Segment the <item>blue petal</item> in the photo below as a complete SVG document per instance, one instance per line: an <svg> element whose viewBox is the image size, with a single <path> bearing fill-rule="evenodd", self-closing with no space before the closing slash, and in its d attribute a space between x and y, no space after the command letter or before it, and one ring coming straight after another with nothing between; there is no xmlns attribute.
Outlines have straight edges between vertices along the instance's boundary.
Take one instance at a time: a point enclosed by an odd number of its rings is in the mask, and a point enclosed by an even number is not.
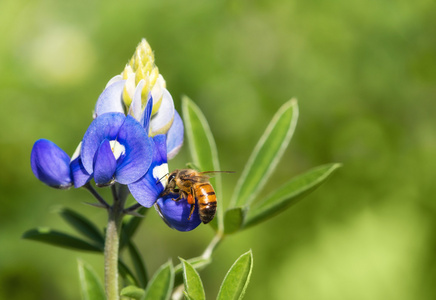
<svg viewBox="0 0 436 300"><path fill-rule="evenodd" d="M69 165L70 159L68 155L64 151L51 141L45 139L41 139L36 141L32 149L31 156L31 167L34 174L39 180L52 187L62 189L69 188L72 184Z"/></svg>
<svg viewBox="0 0 436 300"><path fill-rule="evenodd" d="M161 183L153 177L152 167L150 169L145 176L144 176L139 180L134 183L127 185L132 195L138 203L145 207L151 207L155 203L158 198L159 194L164 190L162 183Z"/></svg>
<svg viewBox="0 0 436 300"><path fill-rule="evenodd" d="M151 207L156 201L159 195L164 189L163 185L160 180L162 179L161 177L168 174L168 167L166 159L165 142L165 135L159 135L153 138L153 160L150 167L145 175L141 179L134 183L128 185L130 191L135 200L143 206L147 207Z"/></svg>
<svg viewBox="0 0 436 300"><path fill-rule="evenodd" d="M179 151L181 148L183 144L184 138L184 127L183 122L180 116L177 111L176 112L175 110L173 123L167 134L167 152L168 160L172 159Z"/></svg>
<svg viewBox="0 0 436 300"><path fill-rule="evenodd" d="M95 181L98 186L104 186L110 184L113 180L114 175L117 165L117 163L113 153L111 147L109 140L105 139L101 144L95 156L94 163L94 177Z"/></svg>
<svg viewBox="0 0 436 300"><path fill-rule="evenodd" d="M146 106L144 110L142 123L144 128L148 135L149 133L149 129L150 121L153 105L153 98L150 96L147 102Z"/></svg>
<svg viewBox="0 0 436 300"><path fill-rule="evenodd" d="M173 198L177 198L179 195L169 195L164 198L158 199L157 203L157 209L159 213L168 226L175 229L179 231L189 231L194 229L200 225L201 221L199 217L198 210L198 206L196 206L194 211L190 219L188 220L189 214L190 216L191 205L185 200L174 201Z"/></svg>
<svg viewBox="0 0 436 300"><path fill-rule="evenodd" d="M153 157L153 162L157 162L157 164L167 163L167 147L166 136L164 135L156 135L153 139L154 144Z"/></svg>
<svg viewBox="0 0 436 300"><path fill-rule="evenodd" d="M70 163L70 167L73 179L75 189L76 188L78 188L82 186L88 182L92 177L84 168L81 159L79 155L77 158L73 159Z"/></svg>
<svg viewBox="0 0 436 300"><path fill-rule="evenodd" d="M130 115L126 117L124 122L118 131L117 141L125 147L125 155L122 161L118 166L116 172L115 177L118 182L122 184L130 184L140 179L147 171L151 165L153 154L153 148L151 140L140 123L131 116Z"/></svg>
<svg viewBox="0 0 436 300"><path fill-rule="evenodd" d="M123 90L126 80L120 80L122 81L117 81L109 85L100 95L96 103L95 108L95 117L96 117L105 113L112 112L117 112L124 113L124 110L122 98L122 94Z"/></svg>
<svg viewBox="0 0 436 300"><path fill-rule="evenodd" d="M116 139L120 128L126 118L124 114L120 113L106 113L97 117L91 124L85 134L83 139L81 153L81 157L83 165L85 169L89 174L93 174L93 167L94 157L101 143L105 139L112 140Z"/></svg>

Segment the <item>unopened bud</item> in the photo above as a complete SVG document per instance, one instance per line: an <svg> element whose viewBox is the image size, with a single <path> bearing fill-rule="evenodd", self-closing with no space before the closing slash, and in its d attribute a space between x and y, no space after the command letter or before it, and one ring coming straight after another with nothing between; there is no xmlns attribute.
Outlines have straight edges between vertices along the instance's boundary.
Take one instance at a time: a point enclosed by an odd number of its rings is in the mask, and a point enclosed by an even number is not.
<svg viewBox="0 0 436 300"><path fill-rule="evenodd" d="M144 79L144 86L141 92L141 101L144 106L151 94L153 98L153 114L157 111L160 105L162 98L162 90L165 86L165 82L160 74L155 62L154 54L150 46L146 40L142 39L129 62L122 73L123 79L127 79L123 92L123 100L126 106L129 107L131 103L137 86L140 81Z"/></svg>

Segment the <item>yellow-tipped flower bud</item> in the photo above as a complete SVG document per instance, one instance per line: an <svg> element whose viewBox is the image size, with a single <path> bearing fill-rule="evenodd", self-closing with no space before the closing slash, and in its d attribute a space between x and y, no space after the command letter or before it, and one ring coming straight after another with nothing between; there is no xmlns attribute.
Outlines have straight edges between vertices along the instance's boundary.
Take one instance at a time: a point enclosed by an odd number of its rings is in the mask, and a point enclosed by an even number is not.
<svg viewBox="0 0 436 300"><path fill-rule="evenodd" d="M124 88L123 91L123 100L127 108L128 107L129 107L132 101L136 85L135 82L135 74L132 67L129 65L127 65L122 73L123 79L127 80Z"/></svg>
<svg viewBox="0 0 436 300"><path fill-rule="evenodd" d="M136 87L141 80L144 80L144 86L141 92L141 99L144 106L147 101L150 94L153 98L153 113L155 113L159 108L162 98L162 91L165 86L165 82L163 78L160 74L155 62L153 51L148 43L144 38L137 47L132 57L122 73L123 79L127 80L123 93L123 100L127 108L130 106L135 92Z"/></svg>

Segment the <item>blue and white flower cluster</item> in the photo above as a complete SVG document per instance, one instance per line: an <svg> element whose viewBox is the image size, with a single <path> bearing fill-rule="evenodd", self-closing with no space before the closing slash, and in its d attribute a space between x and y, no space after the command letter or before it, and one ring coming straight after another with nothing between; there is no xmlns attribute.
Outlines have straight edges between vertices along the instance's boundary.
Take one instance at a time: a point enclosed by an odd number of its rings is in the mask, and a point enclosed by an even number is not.
<svg viewBox="0 0 436 300"><path fill-rule="evenodd" d="M111 79L97 101L93 115L94 119L87 130L71 159L64 151L51 141L44 139L36 140L31 153L31 168L37 178L53 188L66 189L72 186L79 189L93 179L98 187L110 186L115 183L127 185L130 192L137 202L146 207L155 206L161 216L169 226L181 231L188 231L197 227L201 222L196 212L188 221L190 206L185 200L173 201L177 196L169 195L164 198L159 197L165 187L169 171L167 161L175 156L182 146L184 130L182 119L175 109L173 100L165 85L165 81L155 65L153 53L148 43L143 39L122 74Z"/></svg>

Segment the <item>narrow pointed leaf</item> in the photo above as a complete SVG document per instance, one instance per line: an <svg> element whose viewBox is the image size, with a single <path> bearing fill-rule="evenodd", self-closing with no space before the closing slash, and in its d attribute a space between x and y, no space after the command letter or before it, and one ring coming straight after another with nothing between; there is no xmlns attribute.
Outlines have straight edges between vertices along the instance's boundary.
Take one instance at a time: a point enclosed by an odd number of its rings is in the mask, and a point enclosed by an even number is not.
<svg viewBox="0 0 436 300"><path fill-rule="evenodd" d="M201 256L197 257L191 258L186 261L190 263L191 267L192 266L198 271L199 271L203 269L211 263L212 261L210 258L206 259ZM174 285L176 286L182 284L183 282L183 267L181 263L174 267L175 277L175 281Z"/></svg>
<svg viewBox="0 0 436 300"><path fill-rule="evenodd" d="M102 232L97 228L95 224L82 215L70 209L66 208L62 208L59 212L63 219L67 222L79 233L95 242L98 246L104 247L104 237Z"/></svg>
<svg viewBox="0 0 436 300"><path fill-rule="evenodd" d="M294 178L275 191L265 198L265 200L252 208L248 213L247 217L244 223L244 228L252 226L266 220L279 213L285 211L285 209L296 203L305 196L313 191L328 179L333 172L342 165L335 163L333 164L329 164L317 167L305 173Z"/></svg>
<svg viewBox="0 0 436 300"><path fill-rule="evenodd" d="M138 286L139 284L138 280L136 278L133 273L125 263L120 259L118 261L118 267L120 275L122 278L126 286L127 285L133 285Z"/></svg>
<svg viewBox="0 0 436 300"><path fill-rule="evenodd" d="M183 274L185 291L186 291L190 298L199 300L204 299L205 299L205 295L203 286L202 282L198 273L195 269L190 263L185 260L181 258L179 258L182 264L183 268Z"/></svg>
<svg viewBox="0 0 436 300"><path fill-rule="evenodd" d="M207 121L205 117L197 105L187 97L183 97L182 102L182 109L185 125L185 130L193 162L201 171L219 171L220 167L217 150L214 138ZM218 222L218 226L221 230L222 226L223 211L222 208L222 201L218 201L217 214L216 221L211 221L212 227L216 228L217 226L214 226L214 222ZM218 197L221 196L221 178L220 174L218 174L210 180Z"/></svg>
<svg viewBox="0 0 436 300"><path fill-rule="evenodd" d="M188 293L185 291L183 291L183 293L185 297L186 300L196 300L194 298L190 297Z"/></svg>
<svg viewBox="0 0 436 300"><path fill-rule="evenodd" d="M145 291L139 287L130 285L122 289L120 294L122 295L120 296L128 297L133 299L142 300L145 295Z"/></svg>
<svg viewBox="0 0 436 300"><path fill-rule="evenodd" d="M143 220L148 210L149 209L145 207L142 207L136 211L144 217L134 217L136 216L131 217L128 221L124 222L122 226L122 232L120 244L120 250L124 248L128 243L128 242L133 236L138 228L140 224Z"/></svg>
<svg viewBox="0 0 436 300"><path fill-rule="evenodd" d="M158 269L153 277L149 282L146 289L145 294L144 300L167 300L170 298L174 283L174 270L170 261Z"/></svg>
<svg viewBox="0 0 436 300"><path fill-rule="evenodd" d="M68 234L53 230L49 228L36 228L28 231L23 234L22 238L27 239L33 240L49 244L60 247L77 250L84 251L102 252L103 250L102 248L96 245L90 243L79 238L72 236Z"/></svg>
<svg viewBox="0 0 436 300"><path fill-rule="evenodd" d="M211 259L206 259L200 256L198 257L191 258L187 260L186 261L197 270L201 270L205 267L211 263ZM182 272L183 268L182 264L179 264L174 267L174 271L176 275Z"/></svg>
<svg viewBox="0 0 436 300"><path fill-rule="evenodd" d="M137 247L131 242L129 242L128 246L129 254L131 258L139 284L139 287L143 288L147 285L148 279L148 277L144 262L141 256L138 251Z"/></svg>
<svg viewBox="0 0 436 300"><path fill-rule="evenodd" d="M236 261L228 272L220 288L218 295L217 300L233 300L242 299L244 295L251 276L253 264L253 259L251 250L246 253L240 256Z"/></svg>
<svg viewBox="0 0 436 300"><path fill-rule="evenodd" d="M106 299L103 287L100 280L91 266L80 260L78 260L78 266L80 283L82 296L82 300L104 300Z"/></svg>
<svg viewBox="0 0 436 300"><path fill-rule="evenodd" d="M243 208L239 207L235 207L235 208L228 209L225 213L224 218L224 233L227 234L231 234L236 232L241 229L241 227L243 223L245 214L245 210Z"/></svg>
<svg viewBox="0 0 436 300"><path fill-rule="evenodd" d="M236 186L231 202L231 206L249 206L258 193L263 187L278 163L289 143L296 127L298 116L298 107L296 99L292 99L284 104L276 113L258 142L253 151Z"/></svg>

